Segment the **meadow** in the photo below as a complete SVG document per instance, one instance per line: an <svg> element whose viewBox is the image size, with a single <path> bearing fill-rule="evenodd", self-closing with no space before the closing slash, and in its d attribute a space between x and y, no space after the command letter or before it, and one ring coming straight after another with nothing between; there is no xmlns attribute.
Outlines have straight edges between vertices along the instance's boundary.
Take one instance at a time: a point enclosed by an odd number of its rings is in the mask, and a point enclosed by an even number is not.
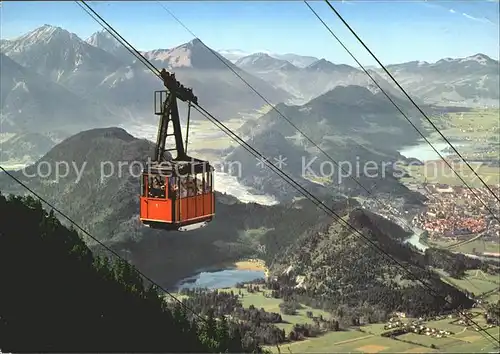
<svg viewBox="0 0 500 354"><path fill-rule="evenodd" d="M451 113L438 117L433 117L432 121L445 137L451 141L461 141L471 143L457 150L467 159L499 159L499 152L500 116L500 109L474 109L469 112L463 112ZM431 142L443 142L442 137L426 122L427 129L431 132L429 138Z"/></svg>
<svg viewBox="0 0 500 354"><path fill-rule="evenodd" d="M419 166L412 165L403 167L410 177L401 178L402 183L409 182L420 184L425 183L437 184L435 183L446 184L453 186L462 186L463 182L452 170L456 171L469 186L475 188L484 187L480 179L469 168L464 162L449 162L453 170L442 161L428 161ZM480 163L469 163L474 170L481 179L490 186L498 186L500 183L500 174L499 167L490 166Z"/></svg>
<svg viewBox="0 0 500 354"><path fill-rule="evenodd" d="M330 353L335 352L364 353L413 353L442 352L485 353L495 351L495 344L484 333L478 332L475 328L455 323L456 317L425 322L426 327L449 331L454 334L444 338L440 338L412 333L402 334L394 339L380 336L386 331L382 323L372 324L337 332L328 332L318 337L305 339L301 341L266 347L270 351L274 353ZM476 293L487 292L497 287L494 277L486 275L479 271L469 271L466 278L460 280L444 277L449 283ZM231 288L225 288L218 291L232 291L236 293L240 291L243 295L241 299L243 306L248 308L251 304L257 308L262 308L266 311L280 313L279 305L283 300L265 297L262 292L250 293L243 289ZM292 329L294 324L314 323L307 315L308 310L312 312L315 317L321 315L326 319L332 316L327 312L304 306L294 315L282 315L283 320L287 322L277 325L288 333ZM474 319L478 325L485 328L486 324L481 309L471 309ZM497 339L500 335L500 327L493 327L485 330ZM489 301L497 301L496 297L489 297ZM413 319L402 319L407 322Z"/></svg>

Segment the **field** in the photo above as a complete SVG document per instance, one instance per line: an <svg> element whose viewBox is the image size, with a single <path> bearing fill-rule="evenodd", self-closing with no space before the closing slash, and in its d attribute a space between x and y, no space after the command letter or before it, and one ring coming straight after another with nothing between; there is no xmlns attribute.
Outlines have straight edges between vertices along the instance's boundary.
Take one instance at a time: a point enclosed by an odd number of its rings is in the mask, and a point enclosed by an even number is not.
<svg viewBox="0 0 500 354"><path fill-rule="evenodd" d="M462 244L456 247L450 247L457 243L457 241L434 240L430 241L430 240L427 241L428 245L432 247L443 248L448 248L453 251L456 252L471 254L475 251L480 253L485 252L500 253L500 246L498 242L492 241L483 241L479 239L478 240L472 241L468 243Z"/></svg>
<svg viewBox="0 0 500 354"><path fill-rule="evenodd" d="M473 173L465 163L453 162L449 162L453 170L441 161L427 161L424 165L418 166L404 166L405 170L412 177L406 177L401 179L402 183L411 182L421 184L425 182L430 183L440 183L455 186L461 186L463 183L452 170L456 171L469 186L474 188L483 187L483 185L479 178ZM476 173L489 185L497 186L500 182L500 175L499 168L475 163L469 163Z"/></svg>
<svg viewBox="0 0 500 354"><path fill-rule="evenodd" d="M433 117L433 122L449 140L468 138L471 141L482 142L486 141L491 137L498 139L499 127L499 109L474 109L469 112L451 113L445 115L441 117ZM432 132L430 138L433 140L440 140L442 139L437 132ZM427 125L432 129L428 123L424 123Z"/></svg>
<svg viewBox="0 0 500 354"><path fill-rule="evenodd" d="M281 345L278 352L278 347L268 347L273 353L321 353L344 352L362 353L395 352L419 353L426 352L487 352L493 350L493 345L484 337L473 329L450 323L452 319L426 322L426 326L453 332L454 334L447 338L438 338L414 334L405 334L394 339L386 338L379 335L385 331L382 324L374 324L362 327L358 330L354 330L335 332L329 332L322 336L288 344ZM242 301L245 307L253 305L257 308L263 308L267 311L279 313L279 305L283 300L264 297L262 293L249 293L242 289L243 296ZM482 291L488 291L498 286L490 282L494 280L491 276L487 276L489 281L476 277L473 270L465 280L452 279L458 286L472 290L478 288ZM331 316L326 312L305 307L294 316L282 315L283 319L289 323L277 325L289 332L295 323L313 323L306 315L306 311L312 311L315 316L322 315L325 319ZM485 321L479 313L475 320L480 326L485 326ZM499 328L495 327L487 331L495 337L499 336ZM240 290L233 288L220 290L237 292ZM430 348L433 344L436 349Z"/></svg>
<svg viewBox="0 0 500 354"><path fill-rule="evenodd" d="M459 150L462 155L468 159L475 158L489 158L498 159L498 147L500 128L500 111L497 109L476 109L469 112L457 113L452 113L439 117L432 118L434 124L438 127L445 137L452 141L463 141L471 143L470 146L464 147ZM443 142L443 140L437 132L433 131L433 128L428 123L428 129L432 131L429 139L434 142Z"/></svg>
<svg viewBox="0 0 500 354"><path fill-rule="evenodd" d="M448 318L426 322L427 327L450 331L454 333L446 338L439 338L411 333L398 336L394 339L380 336L384 331L384 324L373 324L346 331L330 332L318 337L296 342L283 344L278 347L266 347L274 353L323 353L342 352L361 353L396 352L401 353L444 352L485 352L495 352L495 347L484 333L478 332L474 328L452 323L453 319ZM483 300L490 301L495 301L499 299L497 291L500 281L497 277L486 274L479 270L467 271L467 276L462 279L454 279L443 275L444 280L457 287L473 292L477 295L487 292L491 294ZM264 297L262 293L249 293L244 289L229 288L218 291L241 291L243 295L242 302L245 307L252 305L270 312L280 313L279 305L283 300ZM311 310L315 316L321 315L325 318L331 318L329 313L304 306L296 315L282 315L283 320L289 323L277 324L288 333L296 323L313 323L312 319L307 317L306 312ZM481 309L473 309L474 321L485 329L486 325ZM497 339L500 334L499 327L494 327L485 330ZM239 263L240 267L250 267L249 263ZM251 266L258 266L257 262Z"/></svg>
<svg viewBox="0 0 500 354"><path fill-rule="evenodd" d="M230 138L230 137L209 120L204 118L200 120L195 120L190 123L190 133L189 140L191 141L189 144L191 150L203 150L208 149L221 150L238 145L238 143ZM255 120L270 111L273 108L267 104L254 112L245 114L241 114L237 117L224 121L223 124L232 131L237 132L242 125L250 120Z"/></svg>
<svg viewBox="0 0 500 354"><path fill-rule="evenodd" d="M253 304L257 308L264 308L265 311L270 312L280 313L279 305L283 299L265 298L262 293L249 293L243 290L242 289L243 295L242 302L244 307L248 307ZM326 311L317 310L304 306L304 308L297 311L297 315L282 315L283 320L290 323L277 324L278 327L284 329L288 333L292 329L294 324L299 323L308 323L312 324L314 321L306 316L306 311L312 311L315 316L323 315L324 319L332 317ZM236 294L241 289L232 288L228 289L219 289L222 291L234 291Z"/></svg>
<svg viewBox="0 0 500 354"><path fill-rule="evenodd" d="M399 336L394 339L379 336L383 331L383 325L377 324L360 327L361 331L355 330L340 332L330 332L320 337L282 345L279 350L283 353L325 353L340 352L361 353L394 352L399 353L403 352L410 353L437 352L485 352L492 351L494 347L488 340L472 328L466 328L460 325L450 324L451 319L426 322L428 327L450 331L455 333L447 338L438 338L410 333ZM499 327L487 330L492 335L497 338L499 334ZM474 319L479 325L484 326L486 322L479 316ZM270 347L271 351L278 353L278 349ZM436 349L431 348L432 344Z"/></svg>
<svg viewBox="0 0 500 354"><path fill-rule="evenodd" d="M189 150L197 150L210 149L221 150L238 144L234 141L215 125L211 122L207 120L198 120L190 123L189 143L188 144ZM239 129L244 122L241 118L236 118L224 122L224 125L233 131Z"/></svg>
<svg viewBox="0 0 500 354"><path fill-rule="evenodd" d="M497 276L486 274L480 270L471 270L466 272L466 276L461 279L457 279L446 276L443 276L442 279L452 285L460 289L468 290L478 296L482 294L489 294L482 299L486 301L494 303L499 300L499 296L500 280Z"/></svg>

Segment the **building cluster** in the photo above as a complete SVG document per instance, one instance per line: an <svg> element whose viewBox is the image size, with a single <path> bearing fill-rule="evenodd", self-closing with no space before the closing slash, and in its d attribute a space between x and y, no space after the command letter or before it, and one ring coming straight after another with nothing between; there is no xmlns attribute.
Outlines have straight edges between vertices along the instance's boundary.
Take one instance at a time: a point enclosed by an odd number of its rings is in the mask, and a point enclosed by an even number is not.
<svg viewBox="0 0 500 354"><path fill-rule="evenodd" d="M466 187L455 187L439 184L427 184L425 188L428 199L426 210L418 215L413 220L414 226L422 229L428 231L431 238L440 237L458 238L463 235L472 235L482 233L486 236L496 238L500 237L500 225L490 213L488 209L498 213L498 205L495 204L496 200L486 188L475 188L473 193ZM489 207L487 208L478 200L474 193ZM490 188L495 191L497 187Z"/></svg>
<svg viewBox="0 0 500 354"><path fill-rule="evenodd" d="M424 325L421 319L409 322L403 322L399 317L393 317L385 324L384 329L389 330L399 330L400 334L409 333L413 333L423 335L432 336L438 338L444 338L453 334L452 332L428 327Z"/></svg>

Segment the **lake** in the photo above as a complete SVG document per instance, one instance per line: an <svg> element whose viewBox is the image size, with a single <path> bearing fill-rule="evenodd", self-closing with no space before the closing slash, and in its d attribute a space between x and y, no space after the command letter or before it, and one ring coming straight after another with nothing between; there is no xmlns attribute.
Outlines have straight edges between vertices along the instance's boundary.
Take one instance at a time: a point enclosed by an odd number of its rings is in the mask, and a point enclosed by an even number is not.
<svg viewBox="0 0 500 354"><path fill-rule="evenodd" d="M435 160L439 160L441 158L427 142L423 141L415 145L405 147L397 152L408 158L415 158L421 161ZM448 149L451 149L448 143L442 142L444 143L432 143L433 146L443 157L451 155ZM451 142L454 147L458 150L459 147L467 146L467 143L461 142L459 143L455 142Z"/></svg>
<svg viewBox="0 0 500 354"><path fill-rule="evenodd" d="M202 272L194 276L183 279L177 284L177 288L207 288L212 289L229 287L233 287L236 283L247 282L266 277L264 271L233 269L226 269L213 272Z"/></svg>

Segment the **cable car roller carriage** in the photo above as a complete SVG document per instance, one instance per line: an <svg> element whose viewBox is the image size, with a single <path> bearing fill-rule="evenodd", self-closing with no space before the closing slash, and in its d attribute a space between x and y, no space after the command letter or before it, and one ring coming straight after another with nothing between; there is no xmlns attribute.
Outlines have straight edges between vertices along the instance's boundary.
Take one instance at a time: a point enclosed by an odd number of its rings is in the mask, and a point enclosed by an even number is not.
<svg viewBox="0 0 500 354"><path fill-rule="evenodd" d="M155 91L155 114L160 116L159 127L153 160L147 163L141 174L140 219L144 225L152 228L170 231L190 231L207 225L213 218L215 214L215 198L213 188L213 167L206 161L193 158L187 155L186 150L188 141L190 116L192 103L197 104L198 100L191 88L186 88L175 79L175 74L171 74L164 69L160 73L167 91ZM181 126L177 101L178 99L188 104L186 140L185 146L182 137ZM166 139L172 135L175 139L175 148L166 149ZM174 152L178 153L176 157L171 156L167 158L164 152ZM171 122L173 133L166 133Z"/></svg>

